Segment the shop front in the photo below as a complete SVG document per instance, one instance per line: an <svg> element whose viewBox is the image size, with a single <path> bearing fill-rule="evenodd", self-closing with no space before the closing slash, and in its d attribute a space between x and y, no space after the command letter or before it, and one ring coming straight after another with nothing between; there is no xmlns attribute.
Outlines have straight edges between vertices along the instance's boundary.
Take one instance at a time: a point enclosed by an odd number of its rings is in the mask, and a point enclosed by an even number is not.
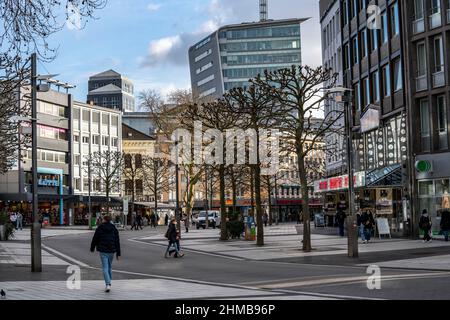
<svg viewBox="0 0 450 320"><path fill-rule="evenodd" d="M432 220L432 231L434 236L439 235L440 229L441 213L446 210L450 210L450 153L445 153L439 154L421 156L416 157L416 173L418 197L418 202L416 206L415 219L416 228L421 214L423 210L427 210Z"/></svg>

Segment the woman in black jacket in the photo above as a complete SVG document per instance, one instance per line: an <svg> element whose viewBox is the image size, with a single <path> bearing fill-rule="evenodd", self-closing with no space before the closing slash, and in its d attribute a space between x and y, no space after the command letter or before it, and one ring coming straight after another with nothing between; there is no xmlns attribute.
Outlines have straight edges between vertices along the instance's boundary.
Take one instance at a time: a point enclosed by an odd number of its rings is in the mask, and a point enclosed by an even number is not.
<svg viewBox="0 0 450 320"><path fill-rule="evenodd" d="M115 253L118 261L121 254L121 250L120 246L119 233L115 226L111 222L111 217L107 215L103 219L103 223L99 226L98 226L92 239L90 251L94 253L95 247L100 254L102 265L103 273L106 286L105 292L110 292L111 287L112 273L112 262L114 258Z"/></svg>
<svg viewBox="0 0 450 320"><path fill-rule="evenodd" d="M165 258L168 258L168 255L171 247L174 246L178 257L182 257L185 255L184 254L180 252L177 241L177 236L176 219L172 218L169 225L166 235L167 238L169 243L165 254Z"/></svg>

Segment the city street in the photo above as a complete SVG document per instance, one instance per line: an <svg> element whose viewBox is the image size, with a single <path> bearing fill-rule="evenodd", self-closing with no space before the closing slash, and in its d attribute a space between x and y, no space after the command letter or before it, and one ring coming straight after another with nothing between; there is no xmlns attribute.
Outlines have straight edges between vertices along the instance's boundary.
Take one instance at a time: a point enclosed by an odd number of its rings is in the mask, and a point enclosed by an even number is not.
<svg viewBox="0 0 450 320"><path fill-rule="evenodd" d="M267 227L266 246L260 249L254 243L238 240L222 243L218 240L219 230L192 230L183 236L182 245L186 254L182 259L164 258L165 244L164 234L165 226L154 229L146 228L142 231L121 231L122 259L113 263L113 288L111 293L105 294L98 253L89 253L89 247L93 232L86 230L71 230L62 235L58 230L44 230L44 243L43 274L30 274L28 240L18 240L0 244L0 288L5 290L8 299L26 299L35 298L49 300L65 298L70 300L121 299L153 300L166 299L301 299L450 299L450 293L446 288L450 277L450 245L437 240L430 244L405 239L374 239L373 243L360 246L360 259L350 259L346 257L345 240L331 235L313 235L313 252L306 254L298 250L299 238L292 224ZM381 267L381 290L369 290L367 286L367 267L370 263ZM66 282L69 276L66 272L68 265L77 265L81 267L81 289L67 289ZM28 231L18 234L25 239Z"/></svg>

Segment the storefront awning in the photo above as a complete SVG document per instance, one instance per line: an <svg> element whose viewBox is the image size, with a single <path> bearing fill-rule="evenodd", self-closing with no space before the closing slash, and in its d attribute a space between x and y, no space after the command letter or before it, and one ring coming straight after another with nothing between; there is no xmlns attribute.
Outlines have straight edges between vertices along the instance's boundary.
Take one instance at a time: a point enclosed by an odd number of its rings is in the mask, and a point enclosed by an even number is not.
<svg viewBox="0 0 450 320"><path fill-rule="evenodd" d="M135 205L141 206L149 208L155 208L155 202L135 202ZM175 208L174 205L169 204L165 203L158 203L158 208L161 209L173 209Z"/></svg>
<svg viewBox="0 0 450 320"><path fill-rule="evenodd" d="M402 168L401 164L395 164L397 165L392 165L384 168L375 170L367 173L366 176L366 187L389 187L402 186Z"/></svg>

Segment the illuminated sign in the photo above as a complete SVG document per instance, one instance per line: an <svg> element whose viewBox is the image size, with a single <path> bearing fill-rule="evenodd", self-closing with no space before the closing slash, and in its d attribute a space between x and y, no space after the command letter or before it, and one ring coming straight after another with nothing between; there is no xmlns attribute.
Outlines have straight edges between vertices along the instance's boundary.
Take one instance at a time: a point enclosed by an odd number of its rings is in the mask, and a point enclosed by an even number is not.
<svg viewBox="0 0 450 320"><path fill-rule="evenodd" d="M317 181L314 184L314 189L316 193L331 191L335 191L348 189L349 183L349 179L347 174L343 176L335 177L323 180ZM366 177L365 172L356 172L353 179L354 181L354 187L357 188L362 187L366 185Z"/></svg>
<svg viewBox="0 0 450 320"><path fill-rule="evenodd" d="M50 187L57 187L59 186L59 182L58 180L40 179L38 180L38 184L39 186Z"/></svg>

